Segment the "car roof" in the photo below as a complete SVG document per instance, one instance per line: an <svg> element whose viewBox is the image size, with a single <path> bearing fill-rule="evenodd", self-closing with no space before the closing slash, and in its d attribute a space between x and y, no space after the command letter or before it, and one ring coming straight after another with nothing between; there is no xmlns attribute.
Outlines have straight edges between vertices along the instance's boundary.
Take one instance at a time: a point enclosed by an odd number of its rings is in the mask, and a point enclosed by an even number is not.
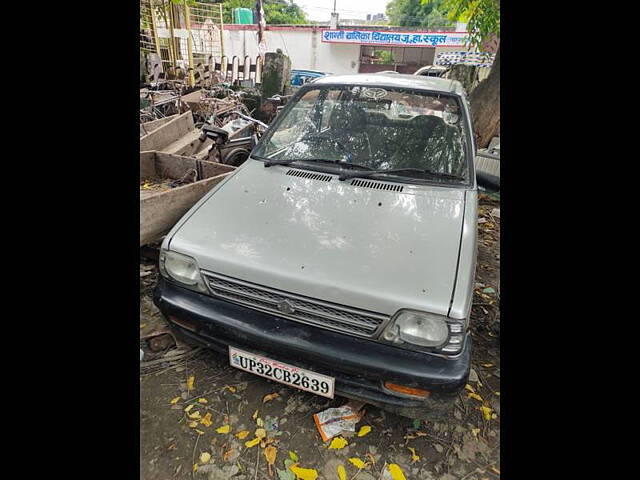
<svg viewBox="0 0 640 480"><path fill-rule="evenodd" d="M374 74L334 75L320 78L313 82L314 86L326 84L346 85L369 84L373 86L421 89L446 93L451 93L459 95L464 95L464 90L462 85L458 80L445 79L438 77L421 76L410 74L391 74L378 73Z"/></svg>

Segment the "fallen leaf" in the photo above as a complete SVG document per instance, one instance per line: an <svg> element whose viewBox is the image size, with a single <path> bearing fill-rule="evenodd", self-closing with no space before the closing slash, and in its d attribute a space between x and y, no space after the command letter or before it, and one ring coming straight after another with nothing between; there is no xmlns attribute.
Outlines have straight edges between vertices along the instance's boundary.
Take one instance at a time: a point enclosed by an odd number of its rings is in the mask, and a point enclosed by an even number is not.
<svg viewBox="0 0 640 480"><path fill-rule="evenodd" d="M471 385L467 384L466 383L465 387L469 392L474 393L475 393L475 391L473 387Z"/></svg>
<svg viewBox="0 0 640 480"><path fill-rule="evenodd" d="M202 424L208 427L212 425L212 423L211 419L212 415L211 412L208 412L200 421Z"/></svg>
<svg viewBox="0 0 640 480"><path fill-rule="evenodd" d="M248 430L244 430L239 432L236 434L236 437L242 440L243 439L247 437L250 432Z"/></svg>
<svg viewBox="0 0 640 480"><path fill-rule="evenodd" d="M194 473L195 472L198 470L198 464L196 464L198 463L194 464L192 469Z"/></svg>
<svg viewBox="0 0 640 480"><path fill-rule="evenodd" d="M372 427L367 425L361 427L357 435L358 437L362 437L368 434L372 429Z"/></svg>
<svg viewBox="0 0 640 480"><path fill-rule="evenodd" d="M388 469L391 474L393 480L406 480L406 478L401 468L396 464L388 464Z"/></svg>
<svg viewBox="0 0 640 480"><path fill-rule="evenodd" d="M500 470L497 468L493 466L491 466L490 469L491 470L498 475L500 475Z"/></svg>
<svg viewBox="0 0 640 480"><path fill-rule="evenodd" d="M193 407L195 405L191 404L187 406L184 410L184 411L188 413Z"/></svg>
<svg viewBox="0 0 640 480"><path fill-rule="evenodd" d="M366 453L365 455L365 459L366 458L370 461L372 465L375 465L376 461L374 456L370 453Z"/></svg>
<svg viewBox="0 0 640 480"><path fill-rule="evenodd" d="M209 402L205 399L207 398L200 398L199 397L198 402L203 404L207 404Z"/></svg>
<svg viewBox="0 0 640 480"><path fill-rule="evenodd" d="M189 377L187 381L187 387L188 391L189 391L193 390L194 386L195 376L194 377L193 375Z"/></svg>
<svg viewBox="0 0 640 480"><path fill-rule="evenodd" d="M494 392L496 396L500 396L500 392L499 391L495 391L497 392Z"/></svg>
<svg viewBox="0 0 640 480"><path fill-rule="evenodd" d="M140 329L142 329L148 325L145 323L144 323L140 325Z"/></svg>
<svg viewBox="0 0 640 480"><path fill-rule="evenodd" d="M256 410L252 416L253 419L256 420L258 413L259 410Z"/></svg>
<svg viewBox="0 0 640 480"><path fill-rule="evenodd" d="M273 393L271 394L265 395L263 399L263 403L265 403L279 397L280 395L277 393Z"/></svg>
<svg viewBox="0 0 640 480"><path fill-rule="evenodd" d="M257 426L260 427L264 427L264 422L261 418L257 418L256 421Z"/></svg>
<svg viewBox="0 0 640 480"><path fill-rule="evenodd" d="M188 415L188 417L192 419L200 419L201 417L201 415L199 411L196 411Z"/></svg>
<svg viewBox="0 0 640 480"><path fill-rule="evenodd" d="M258 428L257 430L256 428L255 435L256 437L262 439L265 437L266 437L266 430L262 428Z"/></svg>
<svg viewBox="0 0 640 480"><path fill-rule="evenodd" d="M411 447L407 447L410 451L412 455L412 462L416 462L420 460L420 458L416 453L415 448Z"/></svg>
<svg viewBox="0 0 640 480"><path fill-rule="evenodd" d="M484 366L482 367L488 368L493 367L493 364L491 363L485 363L480 365Z"/></svg>
<svg viewBox="0 0 640 480"><path fill-rule="evenodd" d="M227 451L223 454L223 461L225 462L229 461L230 458L234 451L234 449L231 449Z"/></svg>
<svg viewBox="0 0 640 480"><path fill-rule="evenodd" d="M194 428L198 426L198 422L194 420L195 421L191 421L188 425L189 427Z"/></svg>
<svg viewBox="0 0 640 480"><path fill-rule="evenodd" d="M226 385L223 387L223 391L226 390L230 391L231 393L235 393L237 389L235 389L237 388L232 386Z"/></svg>
<svg viewBox="0 0 640 480"><path fill-rule="evenodd" d="M291 451L289 451L289 455L290 459L294 461L294 462L298 462L299 458L297 454L295 452Z"/></svg>
<svg viewBox="0 0 640 480"><path fill-rule="evenodd" d="M299 467L295 464L290 466L290 470L295 474L297 479L302 480L316 480L318 476L317 470L313 469L307 469Z"/></svg>
<svg viewBox="0 0 640 480"><path fill-rule="evenodd" d="M347 480L347 476L346 471L343 465L339 465L337 468L337 472L338 474L339 480Z"/></svg>
<svg viewBox="0 0 640 480"><path fill-rule="evenodd" d="M261 439L259 438L253 438L255 439L245 442L245 446L248 448L251 448L259 443Z"/></svg>
<svg viewBox="0 0 640 480"><path fill-rule="evenodd" d="M480 431L480 429L478 428L472 428L472 434L473 434L475 438L477 438Z"/></svg>
<svg viewBox="0 0 640 480"><path fill-rule="evenodd" d="M200 435L203 435L205 432L201 430L197 429L194 430Z"/></svg>
<svg viewBox="0 0 640 480"><path fill-rule="evenodd" d="M216 432L221 434L225 434L229 433L231 428L230 425L225 425L216 429Z"/></svg>
<svg viewBox="0 0 640 480"><path fill-rule="evenodd" d="M467 397L475 399L481 402L483 401L482 397L476 393L469 393Z"/></svg>
<svg viewBox="0 0 640 480"><path fill-rule="evenodd" d="M482 412L485 420L490 420L491 418L492 409L488 407L484 406L480 407L480 409Z"/></svg>
<svg viewBox="0 0 640 480"><path fill-rule="evenodd" d="M174 398L170 401L170 404L174 405L182 398L179 396Z"/></svg>
<svg viewBox="0 0 640 480"><path fill-rule="evenodd" d="M331 442L328 448L331 449L341 449L345 447L348 443L344 438L340 437L335 437Z"/></svg>
<svg viewBox="0 0 640 480"><path fill-rule="evenodd" d="M276 468L278 475L279 480L296 480L296 477L294 473L287 469L288 470L281 470Z"/></svg>
<svg viewBox="0 0 640 480"><path fill-rule="evenodd" d="M277 449L273 446L270 446L266 447L263 453L268 463L269 469L269 475L271 476L273 475L271 467L275 464L276 457L277 453Z"/></svg>
<svg viewBox="0 0 640 480"><path fill-rule="evenodd" d="M356 457L353 457L348 459L350 463L357 467L355 468L361 469L365 467L367 465L362 460Z"/></svg>
<svg viewBox="0 0 640 480"><path fill-rule="evenodd" d="M208 452L202 452L200 456L200 463L205 464L209 462L211 458L211 454Z"/></svg>

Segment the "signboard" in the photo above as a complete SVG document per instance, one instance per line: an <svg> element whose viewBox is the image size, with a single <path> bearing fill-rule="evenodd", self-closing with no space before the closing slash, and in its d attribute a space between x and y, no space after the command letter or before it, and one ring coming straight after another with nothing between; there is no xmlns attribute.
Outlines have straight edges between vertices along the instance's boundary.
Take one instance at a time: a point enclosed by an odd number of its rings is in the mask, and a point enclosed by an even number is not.
<svg viewBox="0 0 640 480"><path fill-rule="evenodd" d="M468 32L404 32L386 31L338 30L333 30L329 29L322 32L322 42L331 43L338 43L395 46L412 47L465 47L468 36Z"/></svg>

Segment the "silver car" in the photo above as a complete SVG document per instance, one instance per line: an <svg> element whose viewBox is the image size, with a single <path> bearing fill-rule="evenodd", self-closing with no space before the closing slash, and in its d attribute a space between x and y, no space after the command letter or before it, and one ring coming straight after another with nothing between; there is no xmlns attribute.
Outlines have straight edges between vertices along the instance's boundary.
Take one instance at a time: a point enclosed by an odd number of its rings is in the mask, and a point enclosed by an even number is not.
<svg viewBox="0 0 640 480"><path fill-rule="evenodd" d="M213 189L178 222L164 240L160 258L161 280L155 292L155 302L179 336L227 354L231 366L325 397L341 396L357 399L411 418L440 418L447 413L466 382L470 368L471 339L468 331L474 281L477 241L477 188L473 163L475 147L469 108L461 83L436 77L364 74L326 77L301 87L267 131L246 162Z"/></svg>

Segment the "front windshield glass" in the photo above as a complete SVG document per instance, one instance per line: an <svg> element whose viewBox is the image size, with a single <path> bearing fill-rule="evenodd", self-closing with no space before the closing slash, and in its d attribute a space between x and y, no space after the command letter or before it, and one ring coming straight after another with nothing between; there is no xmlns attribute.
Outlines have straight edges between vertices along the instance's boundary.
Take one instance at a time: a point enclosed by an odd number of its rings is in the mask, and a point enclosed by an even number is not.
<svg viewBox="0 0 640 480"><path fill-rule="evenodd" d="M255 156L280 161L330 161L338 163L351 163L377 170L411 168L431 171L434 175L427 180L451 183L467 183L469 175L467 161L465 157L466 139L461 107L455 97L406 89L357 86L320 86L308 90L283 112L276 125L268 132L254 151ZM398 172L393 177L427 178L419 172Z"/></svg>

